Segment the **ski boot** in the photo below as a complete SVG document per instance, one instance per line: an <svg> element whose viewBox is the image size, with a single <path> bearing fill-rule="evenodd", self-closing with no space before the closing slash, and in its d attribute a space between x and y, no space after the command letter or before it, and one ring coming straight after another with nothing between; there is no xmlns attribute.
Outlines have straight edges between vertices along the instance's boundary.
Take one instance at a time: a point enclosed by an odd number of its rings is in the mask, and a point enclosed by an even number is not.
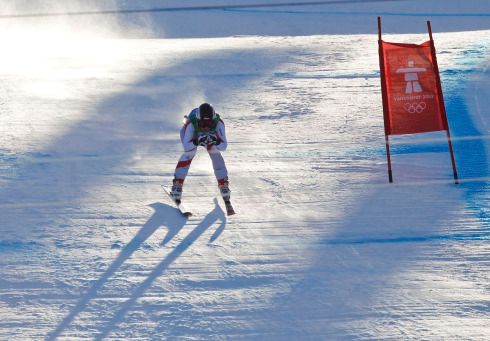
<svg viewBox="0 0 490 341"><path fill-rule="evenodd" d="M230 200L230 196L231 192L228 185L229 183L227 179L219 179L218 182L218 186L222 197L224 201L227 212L227 215L231 215L235 214L235 212L232 205Z"/></svg>
<svg viewBox="0 0 490 341"><path fill-rule="evenodd" d="M180 204L181 203L182 193L183 184L184 180L182 179L178 179L174 178L171 190L170 195L172 198L176 203L176 204Z"/></svg>

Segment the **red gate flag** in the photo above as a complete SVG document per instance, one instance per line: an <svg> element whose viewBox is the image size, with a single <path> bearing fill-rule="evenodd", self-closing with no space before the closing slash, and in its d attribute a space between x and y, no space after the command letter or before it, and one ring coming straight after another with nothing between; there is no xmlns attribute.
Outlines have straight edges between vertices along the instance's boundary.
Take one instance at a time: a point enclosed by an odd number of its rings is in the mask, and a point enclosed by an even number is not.
<svg viewBox="0 0 490 341"><path fill-rule="evenodd" d="M415 44L408 44L392 43L381 41L382 47L384 67L384 76L386 84L386 91L388 110L387 135L408 134L444 130L446 129L443 123L439 96L437 86L437 81L432 58L431 43L429 41L419 45Z"/></svg>
<svg viewBox="0 0 490 341"><path fill-rule="evenodd" d="M380 70L386 145L389 181L393 183L389 139L389 135L410 134L446 130L455 183L458 184L458 177L445 108L436 55L430 22L427 22L430 40L421 44L407 44L386 42L381 39L381 18L378 16L378 34Z"/></svg>

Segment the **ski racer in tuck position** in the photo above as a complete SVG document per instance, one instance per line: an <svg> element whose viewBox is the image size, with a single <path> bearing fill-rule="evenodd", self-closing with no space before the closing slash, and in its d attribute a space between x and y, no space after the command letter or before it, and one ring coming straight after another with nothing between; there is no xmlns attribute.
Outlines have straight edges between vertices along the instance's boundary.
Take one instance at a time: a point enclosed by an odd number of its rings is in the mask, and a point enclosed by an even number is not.
<svg viewBox="0 0 490 341"><path fill-rule="evenodd" d="M189 115L185 116L184 123L180 131L180 136L184 151L180 157L176 166L170 194L174 201L180 203L182 196L183 185L192 161L196 154L199 146L205 147L211 159L220 192L229 214L234 214L230 201L230 192L228 178L228 172L221 152L226 150L227 146L227 141L224 122L216 112L211 104L207 103L203 103L199 107L192 110Z"/></svg>

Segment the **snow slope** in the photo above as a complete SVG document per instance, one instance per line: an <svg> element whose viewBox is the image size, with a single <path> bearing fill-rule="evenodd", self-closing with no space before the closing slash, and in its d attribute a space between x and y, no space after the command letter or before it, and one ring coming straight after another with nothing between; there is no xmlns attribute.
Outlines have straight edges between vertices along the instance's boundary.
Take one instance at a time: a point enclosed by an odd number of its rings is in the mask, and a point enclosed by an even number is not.
<svg viewBox="0 0 490 341"><path fill-rule="evenodd" d="M202 11L80 18L2 19L0 26L11 26L0 59L1 94L0 107L0 340L130 339L282 340L383 339L486 340L490 323L488 173L489 29L487 22L490 6L483 2L395 1L283 8ZM444 134L437 133L393 139L394 185L387 182L377 49L376 16L382 13L386 40L420 42L427 40L425 20L431 18L461 184L454 185ZM226 218L206 152L197 154L185 187L185 200L195 213L189 221L180 216L159 186L170 181L180 150L178 131L183 115L203 101L212 101L225 120L231 146L224 155L229 167L233 201L238 215ZM41 6L19 2L3 13L29 13ZM140 1L141 8L183 5L183 1ZM130 2L103 1L96 8L133 8ZM94 9L94 3L70 2L64 10ZM184 1L189 7L204 2ZM205 1L212 6L226 1Z"/></svg>

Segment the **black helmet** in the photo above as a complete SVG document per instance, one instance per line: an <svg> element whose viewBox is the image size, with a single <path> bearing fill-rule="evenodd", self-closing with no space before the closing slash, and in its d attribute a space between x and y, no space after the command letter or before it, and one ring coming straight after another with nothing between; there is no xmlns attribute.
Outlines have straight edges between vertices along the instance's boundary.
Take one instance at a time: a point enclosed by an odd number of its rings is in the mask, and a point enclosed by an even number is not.
<svg viewBox="0 0 490 341"><path fill-rule="evenodd" d="M199 107L197 118L200 122L202 120L207 121L211 121L215 119L216 115L215 111L211 104L207 103L202 103Z"/></svg>

